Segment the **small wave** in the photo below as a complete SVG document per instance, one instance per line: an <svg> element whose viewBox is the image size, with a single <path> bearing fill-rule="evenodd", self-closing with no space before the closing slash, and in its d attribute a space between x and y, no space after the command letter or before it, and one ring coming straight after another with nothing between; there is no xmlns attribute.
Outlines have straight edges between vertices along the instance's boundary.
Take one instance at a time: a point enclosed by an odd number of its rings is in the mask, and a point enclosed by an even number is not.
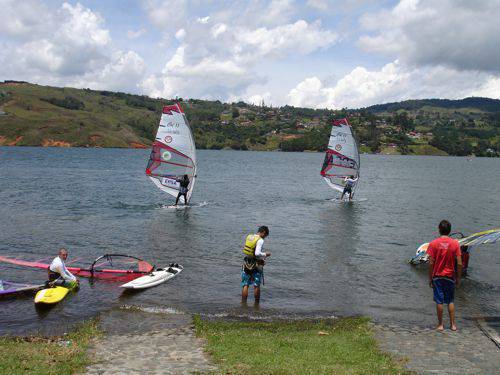
<svg viewBox="0 0 500 375"><path fill-rule="evenodd" d="M144 211L154 209L159 207L159 205L157 204L130 204L123 202L120 201L114 205L113 204L113 208L130 210L139 211Z"/></svg>
<svg viewBox="0 0 500 375"><path fill-rule="evenodd" d="M164 209L172 209L179 210L196 208L200 207L204 207L208 205L208 202L204 201L200 203L199 203L184 205L185 204L177 205L161 205L160 209L161 208Z"/></svg>
<svg viewBox="0 0 500 375"><path fill-rule="evenodd" d="M181 315L185 314L185 313L181 311L174 308L168 307L149 307L145 306L127 305L123 305L118 308L125 310L139 311L148 313L157 314Z"/></svg>
<svg viewBox="0 0 500 375"><path fill-rule="evenodd" d="M342 200L339 198L334 198L330 199L327 199L325 200L337 203L355 203L368 201L368 198L353 198L350 202L349 200L345 198Z"/></svg>
<svg viewBox="0 0 500 375"><path fill-rule="evenodd" d="M254 312L260 315L257 315L232 313L226 312L220 313L200 313L199 315L204 318L218 320L216 319L239 320L264 321L285 320L293 321L297 320L311 320L332 319L336 319L337 317L333 315L305 315L283 314L269 314Z"/></svg>

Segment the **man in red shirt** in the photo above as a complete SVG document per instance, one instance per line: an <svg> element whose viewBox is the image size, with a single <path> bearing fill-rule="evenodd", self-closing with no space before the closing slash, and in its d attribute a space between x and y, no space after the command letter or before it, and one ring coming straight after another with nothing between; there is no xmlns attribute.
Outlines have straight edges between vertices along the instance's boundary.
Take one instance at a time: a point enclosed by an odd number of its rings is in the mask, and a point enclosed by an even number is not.
<svg viewBox="0 0 500 375"><path fill-rule="evenodd" d="M427 252L429 256L429 283L431 288L433 288L434 300L436 302L438 322L437 331L444 331L443 320L443 304L447 304L450 318L450 329L456 332L454 298L455 284L458 288L460 284L460 277L462 273L462 264L460 246L458 241L449 237L451 230L451 224L446 220L442 220L439 224L439 232L441 236L432 241L429 245Z"/></svg>

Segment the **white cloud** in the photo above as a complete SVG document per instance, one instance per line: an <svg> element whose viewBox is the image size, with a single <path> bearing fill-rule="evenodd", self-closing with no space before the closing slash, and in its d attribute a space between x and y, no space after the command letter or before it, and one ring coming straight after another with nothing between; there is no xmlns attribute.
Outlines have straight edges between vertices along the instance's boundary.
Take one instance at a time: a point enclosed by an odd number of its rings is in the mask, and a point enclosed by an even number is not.
<svg viewBox="0 0 500 375"><path fill-rule="evenodd" d="M203 24L207 24L209 22L210 18L210 16L208 16L201 18L202 17L197 18L197 22Z"/></svg>
<svg viewBox="0 0 500 375"><path fill-rule="evenodd" d="M185 38L186 34L186 30L182 28L175 33L175 37L178 41L182 41Z"/></svg>
<svg viewBox="0 0 500 375"><path fill-rule="evenodd" d="M72 85L79 87L91 87L95 89L110 90L114 90L137 91L137 83L143 78L145 70L145 64L142 58L136 53L132 51L125 52L117 51L111 55L111 59L103 68L99 70L89 72L81 77L75 79Z"/></svg>
<svg viewBox="0 0 500 375"><path fill-rule="evenodd" d="M256 105L260 105L263 103L267 105L271 104L271 96L270 92L266 92L262 94L255 94L250 96L246 98L245 102L250 103Z"/></svg>
<svg viewBox="0 0 500 375"><path fill-rule="evenodd" d="M290 53L305 55L319 49L328 47L335 43L338 39L338 35L330 30L321 30L321 24L317 22L310 24L303 20L299 20L294 23L280 26L270 29L264 27L253 30L242 30L235 35L237 40L242 48L241 56L248 60L259 59L266 57L280 57Z"/></svg>
<svg viewBox="0 0 500 375"><path fill-rule="evenodd" d="M308 0L307 3L307 5L313 8L323 11L327 10L329 7L329 1L327 0Z"/></svg>
<svg viewBox="0 0 500 375"><path fill-rule="evenodd" d="M32 23L25 21L33 19L24 1L19 5L10 2L8 34L20 37L23 39L8 38L4 40L3 47L0 51L0 64L6 68L2 73L3 78L20 79L44 84L65 85L74 85L80 87L112 87L118 89L133 89L140 78L137 73L143 72L143 61L136 53L116 50L113 46L109 31L104 25L105 21L100 15L78 3L74 6L65 2L57 9L46 8L38 2L29 3L37 13L37 21Z"/></svg>
<svg viewBox="0 0 500 375"><path fill-rule="evenodd" d="M370 71L363 67L356 67L348 74L339 80L332 86L325 86L318 77L307 78L289 92L288 98L291 105L319 108L332 108L337 109L345 107L356 108L382 103L411 99L436 98L449 98L456 99L476 95L485 95L496 98L500 98L500 80L489 74L476 72L465 72L440 66L414 69L395 61L384 66L379 70Z"/></svg>
<svg viewBox="0 0 500 375"><path fill-rule="evenodd" d="M20 2L16 0L0 0L0 35L2 34L6 35L10 38L20 38L29 37L33 32L38 33L44 29L44 25L48 20L40 17L40 14L45 14L49 20L49 22L52 22L50 14L45 6L38 1L34 0L26 0Z"/></svg>
<svg viewBox="0 0 500 375"><path fill-rule="evenodd" d="M290 55L305 55L320 49L327 48L335 43L339 37L333 32L323 29L319 22L309 23L303 20L274 27L265 27L251 28L231 25L220 22L211 22L217 17L210 15L210 22L204 23L197 22L187 25L182 34L182 38L178 38L180 45L167 62L161 74L149 77L142 83L142 89L149 95L170 97L175 96L213 98L226 100L232 97L242 97L251 85L264 82L265 78L254 71L256 65L265 59L280 59Z"/></svg>
<svg viewBox="0 0 500 375"><path fill-rule="evenodd" d="M145 34L148 31L144 28L142 28L138 30L128 30L127 33L127 37L130 39L136 39L141 36Z"/></svg>
<svg viewBox="0 0 500 375"><path fill-rule="evenodd" d="M143 0L142 4L151 21L157 28L162 29L175 30L181 27L187 16L188 8L187 10L188 0Z"/></svg>
<svg viewBox="0 0 500 375"><path fill-rule="evenodd" d="M215 38L227 31L228 28L226 24L222 23L220 23L218 24L213 26L211 30L212 36Z"/></svg>
<svg viewBox="0 0 500 375"><path fill-rule="evenodd" d="M495 72L500 72L500 21L500 2L496 0L468 1L444 0L439 1L429 0L401 0L394 8L383 10L374 14L366 14L361 19L362 26L370 32L359 39L359 45L367 51L381 53L396 57L405 64L437 66L443 65L460 70L471 70Z"/></svg>

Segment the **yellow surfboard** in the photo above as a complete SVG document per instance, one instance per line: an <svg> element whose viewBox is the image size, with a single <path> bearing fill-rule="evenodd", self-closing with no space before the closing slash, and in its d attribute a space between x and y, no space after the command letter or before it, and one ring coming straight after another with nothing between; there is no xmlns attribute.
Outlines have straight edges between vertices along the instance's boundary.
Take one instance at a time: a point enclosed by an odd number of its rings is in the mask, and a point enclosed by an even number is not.
<svg viewBox="0 0 500 375"><path fill-rule="evenodd" d="M35 304L54 304L60 302L68 293L71 288L60 286L55 286L57 287L43 289L38 292L37 293L34 300Z"/></svg>

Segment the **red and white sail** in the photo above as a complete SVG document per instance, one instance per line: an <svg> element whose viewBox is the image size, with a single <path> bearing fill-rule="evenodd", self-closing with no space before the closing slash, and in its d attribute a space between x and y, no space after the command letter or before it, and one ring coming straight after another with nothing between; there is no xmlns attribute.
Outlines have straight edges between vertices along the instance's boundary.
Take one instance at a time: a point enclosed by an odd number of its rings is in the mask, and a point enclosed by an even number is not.
<svg viewBox="0 0 500 375"><path fill-rule="evenodd" d="M358 148L351 127L346 118L334 120L324 161L323 166L320 173L331 188L342 192L345 185L344 178L350 176L359 177L360 161Z"/></svg>
<svg viewBox="0 0 500 375"><path fill-rule="evenodd" d="M173 105L164 106L155 140L153 144L149 162L146 169L146 173L157 187L176 198L180 189L180 181L186 174L189 178L190 182L188 187L187 200L189 202L194 186L196 178L196 151L194 139L186 117L180 105L177 103Z"/></svg>

